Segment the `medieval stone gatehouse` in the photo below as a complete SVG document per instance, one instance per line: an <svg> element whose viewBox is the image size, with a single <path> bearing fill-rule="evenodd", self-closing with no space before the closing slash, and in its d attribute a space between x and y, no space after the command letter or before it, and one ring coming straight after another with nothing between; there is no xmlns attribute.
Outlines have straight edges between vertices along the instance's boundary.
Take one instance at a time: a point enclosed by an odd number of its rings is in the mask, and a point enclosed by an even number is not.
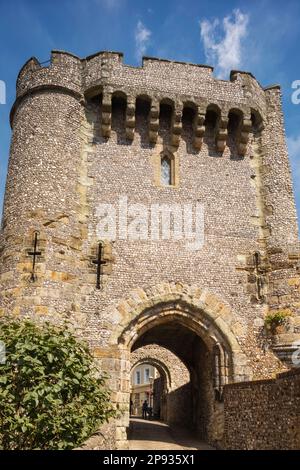
<svg viewBox="0 0 300 470"><path fill-rule="evenodd" d="M184 403L186 415L200 436L211 442L221 442L223 430L222 388L229 383L268 378L290 367L300 326L299 305L299 249L295 206L285 139L279 86L263 88L251 74L233 70L228 81L214 79L212 67L144 57L142 68L124 65L121 53L104 52L82 59L65 52L53 51L48 66L42 66L34 57L25 64L17 78L17 97L11 113L12 139L1 235L1 312L58 322L68 317L79 330L103 368L109 372L113 399L124 413L113 429L118 448L126 447L126 428L128 424L130 370L133 364L146 360L160 368L165 377L165 390L172 392L172 403ZM200 226L205 231L201 246L190 248L191 239L178 232L178 219L171 214L166 232L154 229L151 209L197 208L203 207ZM266 315L281 309L289 312L284 328L271 337L266 334L264 323ZM171 369L174 354L189 373L189 384L180 383L180 395L176 397L176 384L181 371ZM101 230L104 214L109 229L106 237ZM169 405L170 416L178 415Z"/></svg>

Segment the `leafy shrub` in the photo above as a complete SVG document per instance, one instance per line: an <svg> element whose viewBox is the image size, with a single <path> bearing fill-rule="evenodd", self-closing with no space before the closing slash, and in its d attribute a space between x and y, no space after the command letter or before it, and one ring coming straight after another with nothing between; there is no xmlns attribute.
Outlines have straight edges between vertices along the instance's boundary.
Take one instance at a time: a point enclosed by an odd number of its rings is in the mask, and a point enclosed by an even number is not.
<svg viewBox="0 0 300 470"><path fill-rule="evenodd" d="M105 385L106 376L100 374L86 345L76 339L67 326L57 327L47 323L40 326L28 320L18 321L5 320L0 322L0 339L4 342L6 349L6 361L0 365L0 449L65 449L77 447L98 428L100 424L116 414L110 403L110 395Z"/></svg>
<svg viewBox="0 0 300 470"><path fill-rule="evenodd" d="M270 331L274 334L276 332L276 328L281 325L285 323L287 317L290 316L290 312L285 310L281 310L273 313L268 314L265 319L265 325L266 329Z"/></svg>

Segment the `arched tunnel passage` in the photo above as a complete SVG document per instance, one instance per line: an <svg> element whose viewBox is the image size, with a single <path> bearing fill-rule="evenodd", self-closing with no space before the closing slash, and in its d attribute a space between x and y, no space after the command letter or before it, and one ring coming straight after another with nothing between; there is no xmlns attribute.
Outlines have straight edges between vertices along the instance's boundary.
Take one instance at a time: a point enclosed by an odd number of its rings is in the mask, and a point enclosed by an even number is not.
<svg viewBox="0 0 300 470"><path fill-rule="evenodd" d="M188 426L191 419L190 406L191 399L190 376L189 371L183 362L174 354L168 349L156 344L151 344L140 347L131 353L131 391L132 415L137 415L141 416L141 405L143 399L147 399L153 407L153 417L161 420L169 424L175 424ZM146 381L147 371L153 375L153 381ZM141 383L140 387L136 385L137 381Z"/></svg>
<svg viewBox="0 0 300 470"><path fill-rule="evenodd" d="M150 358L149 359L141 360L133 366L131 373L130 408L130 416L140 417L146 419L164 419L164 408L165 398L168 392L168 378L165 367L162 366Z"/></svg>
<svg viewBox="0 0 300 470"><path fill-rule="evenodd" d="M143 327L131 347L131 356L134 358L138 351L151 347L161 348L172 354L187 372L186 383L173 388L164 389L164 410L162 414L168 424L175 424L188 427L196 433L199 439L214 443L220 439L223 431L223 421L222 386L227 382L229 373L229 358L227 352L220 344L213 342L207 334L207 341L187 322L182 320L180 315L166 315L158 321L157 319ZM167 384L167 374L161 367L162 376ZM168 369L171 379L173 371Z"/></svg>
<svg viewBox="0 0 300 470"><path fill-rule="evenodd" d="M232 328L233 320L236 325L236 313L213 294L196 286L190 286L179 283L178 285L169 284L160 285L148 291L139 291L139 298L143 300L137 300L135 291L118 307L123 314L123 321L115 335L118 345L118 353L120 357L120 391L117 396L119 405L124 411L123 417L117 422L117 444L119 449L127 446L126 438L129 424L129 391L131 363L130 357L138 349L151 344L156 344L169 350L185 364L190 374L191 397L190 406L192 417L189 424L194 429L193 434L213 446L222 440L224 428L224 413L222 399L222 392L224 384L251 379L252 371L247 365L247 358L241 347Z"/></svg>

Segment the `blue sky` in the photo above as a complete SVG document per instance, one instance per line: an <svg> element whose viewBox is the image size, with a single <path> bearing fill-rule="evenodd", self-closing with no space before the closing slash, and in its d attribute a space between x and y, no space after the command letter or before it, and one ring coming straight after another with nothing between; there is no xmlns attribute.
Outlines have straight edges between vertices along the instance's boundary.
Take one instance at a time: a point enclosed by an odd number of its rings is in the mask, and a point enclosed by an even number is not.
<svg viewBox="0 0 300 470"><path fill-rule="evenodd" d="M140 65L142 55L147 55L177 60L215 65L215 75L228 80L230 68L251 71L263 86L278 83L282 85L285 123L292 165L298 212L300 216L300 104L292 104L292 82L300 79L299 45L300 41L300 0L254 0L250 1L171 0L0 0L0 80L6 84L6 104L0 104L0 200L2 204L7 167L10 137L9 112L15 97L15 81L20 68L29 57L35 56L42 62L48 60L51 49L67 50L82 57L101 50L123 51L125 62L131 65Z"/></svg>

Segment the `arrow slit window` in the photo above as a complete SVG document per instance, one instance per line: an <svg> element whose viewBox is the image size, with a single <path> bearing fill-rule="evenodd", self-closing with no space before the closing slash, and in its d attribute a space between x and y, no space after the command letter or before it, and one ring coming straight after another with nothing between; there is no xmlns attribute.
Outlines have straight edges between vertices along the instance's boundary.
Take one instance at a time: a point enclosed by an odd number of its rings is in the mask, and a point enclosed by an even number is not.
<svg viewBox="0 0 300 470"><path fill-rule="evenodd" d="M174 185L174 162L173 158L168 155L164 154L161 157L161 182L162 186L170 186Z"/></svg>

